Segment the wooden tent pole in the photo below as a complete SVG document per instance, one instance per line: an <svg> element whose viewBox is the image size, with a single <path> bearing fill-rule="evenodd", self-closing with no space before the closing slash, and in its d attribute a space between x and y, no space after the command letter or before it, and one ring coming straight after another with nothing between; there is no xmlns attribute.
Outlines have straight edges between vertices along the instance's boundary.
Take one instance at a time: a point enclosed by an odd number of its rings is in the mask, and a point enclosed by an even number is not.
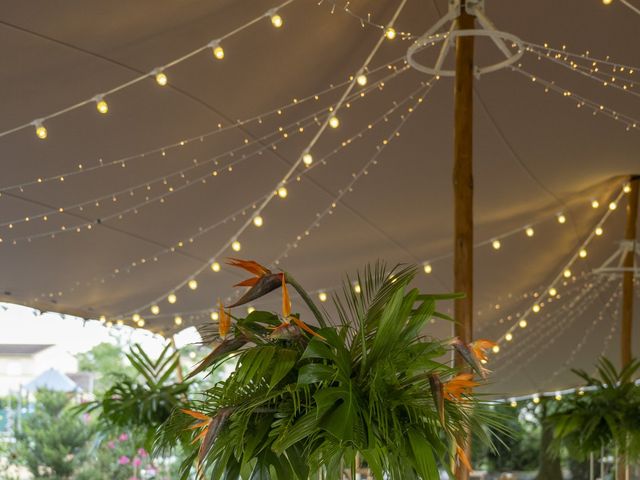
<svg viewBox="0 0 640 480"><path fill-rule="evenodd" d="M629 270L623 273L623 287L621 343L622 367L628 365L632 359L632 334L633 312L633 288L634 290L633 279L634 275L633 271ZM632 250L627 251L623 264L625 269L632 269L634 266L638 211L638 204L640 192L640 176L635 176L630 179L629 185L631 189L627 196L626 223L625 240L633 242L633 246Z"/></svg>
<svg viewBox="0 0 640 480"><path fill-rule="evenodd" d="M471 342L473 330L473 196L473 170L472 166L473 140L473 94L474 40L473 36L456 38L454 101L454 156L453 179L454 201L454 292L465 292L465 297L454 301L455 335L466 343ZM465 11L465 0L461 0L461 13L457 20L457 29L474 29L476 19ZM456 474L456 480L468 480L469 472L460 464ZM458 354L455 360L455 365L461 367L466 363ZM470 437L464 447L470 454Z"/></svg>

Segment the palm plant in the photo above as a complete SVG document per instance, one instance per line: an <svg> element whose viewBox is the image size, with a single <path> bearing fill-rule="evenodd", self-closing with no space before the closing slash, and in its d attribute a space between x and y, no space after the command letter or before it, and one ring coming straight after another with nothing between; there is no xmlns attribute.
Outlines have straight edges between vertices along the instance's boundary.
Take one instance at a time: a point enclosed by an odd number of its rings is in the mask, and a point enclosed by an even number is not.
<svg viewBox="0 0 640 480"><path fill-rule="evenodd" d="M556 452L564 445L570 454L577 459L585 459L593 452L598 452L603 448L617 451L620 456L632 461L640 458L640 387L633 381L640 364L636 359L618 372L609 360L603 357L598 364L596 377L582 370L573 370L577 375L584 380L589 388L579 391L579 394L568 399L551 418L555 425L553 448Z"/></svg>
<svg viewBox="0 0 640 480"><path fill-rule="evenodd" d="M191 383L176 380L177 371L180 367L180 353L167 344L155 360L151 359L138 344L134 344L126 356L138 375L135 379L123 374L115 374L116 381L102 396L92 402L82 405L81 409L88 412L99 410L102 430L107 431L126 429L142 434L145 443L149 448L156 429L169 418L172 411L186 403L186 395Z"/></svg>
<svg viewBox="0 0 640 480"><path fill-rule="evenodd" d="M484 441L491 445L490 433L483 427L500 428L495 417L471 392L476 383L470 374L460 374L441 360L453 347L463 354L478 373L484 374L479 357L488 343L478 343L470 347L459 342L441 341L422 334L431 317L449 318L435 309L436 300L451 298L455 295L426 295L408 287L416 272L415 267L388 269L381 263L366 268L363 275L357 277L358 293L346 280L343 295L333 297L338 317L331 324L289 273L273 273L255 262L231 261L257 275L241 284L252 287L234 307L282 286L283 316L256 310L244 318L232 317L221 306L218 345L191 374L213 370L231 356L237 360L237 367L230 377L204 392L186 408L175 410L156 438L156 448L160 453L182 438L197 444L183 464L184 479L195 461L200 474L208 473L212 479L306 479L321 473L326 478L340 478L344 468L355 470L358 456L364 460L377 478L438 480L438 467L451 471L457 461L469 464L460 446L471 429ZM310 308L319 327L302 322L298 315L291 313L287 284L296 289Z"/></svg>

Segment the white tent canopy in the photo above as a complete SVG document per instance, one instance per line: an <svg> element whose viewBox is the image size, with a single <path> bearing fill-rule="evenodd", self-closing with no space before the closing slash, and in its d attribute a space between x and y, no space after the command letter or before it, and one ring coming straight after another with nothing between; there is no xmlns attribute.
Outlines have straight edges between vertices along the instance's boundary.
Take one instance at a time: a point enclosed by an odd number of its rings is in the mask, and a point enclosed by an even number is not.
<svg viewBox="0 0 640 480"><path fill-rule="evenodd" d="M295 0L279 11L285 25L275 29L267 17L221 42L226 57L217 61L208 48L165 71L168 82L163 88L151 77L107 96L108 114L100 115L94 102L44 121L47 140L37 139L35 125L0 137L4 168L0 189L0 251L2 300L92 318L124 319L129 325L134 312L142 316L150 330L166 332L175 329L174 316L179 314L185 326L205 322L218 297L227 298L241 274L223 266L225 256L239 256L270 264L276 259L311 291L328 290L340 284L343 275L379 258L391 263L430 263L433 272L419 275L416 283L426 291L443 292L452 289L452 79L433 79L412 69L403 70L402 59L411 41L401 35L384 43L370 64L366 86L356 85L356 94L339 113L340 127L327 129L313 149L313 168L300 167L287 186L287 199L275 197L262 213L263 227L250 226L239 237L241 252L223 248L301 154L324 119L383 32L373 24L386 25L399 4L397 0L345 2ZM598 223L630 174L640 173L640 130L631 125L639 117L638 74L628 66L640 66L637 42L640 18L617 3L606 8L597 0L514 2L487 0L486 11L498 28L522 39L529 48L546 54L543 44L561 51L545 56L528 50L520 61L521 72L506 69L480 77L475 86L475 236L480 245L476 250L476 334L491 339L504 335L566 265ZM91 0L80 3L21 2L4 9L0 21L3 57L0 132L7 131L110 90L225 35L278 5L274 0L153 2L122 2L114 6ZM559 296L529 320L495 359L494 391L512 394L571 386L574 380L566 365L589 367L601 353L618 358L617 282L589 274L616 250L624 229L624 198L587 249L588 255L571 266L571 277L557 284ZM397 32L419 35L446 12L446 1L409 0L396 23ZM492 63L495 53L487 40L478 40L477 62ZM432 333L446 337L452 326L437 321ZM213 257L223 265L217 274L208 267ZM277 299L266 299L265 305L277 309ZM173 305L165 300L171 292L178 297ZM432 50L420 58L434 60ZM157 303L160 315L149 312Z"/></svg>

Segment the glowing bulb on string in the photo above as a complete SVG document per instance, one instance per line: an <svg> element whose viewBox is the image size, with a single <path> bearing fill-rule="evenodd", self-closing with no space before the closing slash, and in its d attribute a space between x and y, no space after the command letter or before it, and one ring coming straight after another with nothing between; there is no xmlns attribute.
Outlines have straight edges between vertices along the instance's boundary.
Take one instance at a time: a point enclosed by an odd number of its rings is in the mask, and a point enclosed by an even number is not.
<svg viewBox="0 0 640 480"><path fill-rule="evenodd" d="M158 85L162 86L166 86L168 82L168 78L164 72L161 71L157 73L156 72L155 79Z"/></svg>
<svg viewBox="0 0 640 480"><path fill-rule="evenodd" d="M160 309L158 305L153 305L150 309L151 313L154 315L158 315L160 311Z"/></svg>
<svg viewBox="0 0 640 480"><path fill-rule="evenodd" d="M132 319L134 322L138 322L141 318L141 317L138 313L134 313L136 314L133 314Z"/></svg>
<svg viewBox="0 0 640 480"><path fill-rule="evenodd" d="M168 303L173 304L175 304L177 301L177 296L173 293L172 293L168 295L167 299Z"/></svg>
<svg viewBox="0 0 640 480"><path fill-rule="evenodd" d="M241 250L241 245L239 241L237 240L236 240L232 242L231 246L232 250L236 251L237 252Z"/></svg>
<svg viewBox="0 0 640 480"><path fill-rule="evenodd" d="M183 320L181 316L178 315L174 317L174 324L178 326L182 324L183 322Z"/></svg>
<svg viewBox="0 0 640 480"><path fill-rule="evenodd" d="M518 404L516 404L518 403L514 400L510 402L510 406L513 408L516 408Z"/></svg>
<svg viewBox="0 0 640 480"><path fill-rule="evenodd" d="M631 186L629 184L625 184L623 188L623 192L626 193L630 193L631 191Z"/></svg>
<svg viewBox="0 0 640 480"><path fill-rule="evenodd" d="M111 328L113 325L114 324L110 321L107 321L109 322L105 322L107 323L105 324L107 328Z"/></svg>
<svg viewBox="0 0 640 480"><path fill-rule="evenodd" d="M433 269L430 263L425 263L423 267L425 274L431 274Z"/></svg>
<svg viewBox="0 0 640 480"><path fill-rule="evenodd" d="M500 352L500 347L497 345L493 346L492 349L493 353L497 353L496 354Z"/></svg>
<svg viewBox="0 0 640 480"><path fill-rule="evenodd" d="M224 59L225 55L224 49L219 45L213 48L213 54L216 59L220 60Z"/></svg>
<svg viewBox="0 0 640 480"><path fill-rule="evenodd" d="M104 324L106 321L106 317L103 315L102 314L99 318L100 323Z"/></svg>
<svg viewBox="0 0 640 480"><path fill-rule="evenodd" d="M397 34L396 30L392 27L388 27L385 31L385 35L387 39L391 40L395 39L395 38Z"/></svg>
<svg viewBox="0 0 640 480"><path fill-rule="evenodd" d="M222 269L221 268L220 264L216 261L213 261L211 265L211 270L214 272L218 272Z"/></svg>
<svg viewBox="0 0 640 480"><path fill-rule="evenodd" d="M96 103L96 108L99 113L103 114L107 114L109 110L109 108L107 102L103 99L98 99Z"/></svg>
<svg viewBox="0 0 640 480"><path fill-rule="evenodd" d="M219 319L219 315L218 312L211 312L210 316L211 320L216 321Z"/></svg>
<svg viewBox="0 0 640 480"><path fill-rule="evenodd" d="M540 399L539 396L534 396L532 400L533 400L533 403L538 404L540 403Z"/></svg>
<svg viewBox="0 0 640 480"><path fill-rule="evenodd" d="M322 302L326 302L327 300L327 293L323 292L320 292L318 295L319 300Z"/></svg>
<svg viewBox="0 0 640 480"><path fill-rule="evenodd" d="M509 342L513 340L513 336L510 332L505 335L505 340Z"/></svg>
<svg viewBox="0 0 640 480"><path fill-rule="evenodd" d="M495 250L499 250L501 248L501 244L500 240L496 239L492 241L492 246Z"/></svg>
<svg viewBox="0 0 640 480"><path fill-rule="evenodd" d="M527 227L525 231L526 235L529 237L530 237L534 236L535 232L533 228L531 227Z"/></svg>
<svg viewBox="0 0 640 480"><path fill-rule="evenodd" d="M145 320L141 318L137 323L138 327L143 328L145 324Z"/></svg>
<svg viewBox="0 0 640 480"><path fill-rule="evenodd" d="M599 208L599 204L600 205L598 201L596 200L592 200L591 205L593 209L595 209Z"/></svg>
<svg viewBox="0 0 640 480"><path fill-rule="evenodd" d="M585 392L581 387L578 391L578 395L582 395L581 396L585 394Z"/></svg>
<svg viewBox="0 0 640 480"><path fill-rule="evenodd" d="M597 227L595 230L595 235L600 236L603 234L603 228L601 227Z"/></svg>
<svg viewBox="0 0 640 480"><path fill-rule="evenodd" d="M612 202L614 201L610 202L609 207L610 210L614 210L618 207L617 206L616 202Z"/></svg>
<svg viewBox="0 0 640 480"><path fill-rule="evenodd" d="M552 295L552 297L557 295L557 289L553 287L551 287L548 292L551 297Z"/></svg>
<svg viewBox="0 0 640 480"><path fill-rule="evenodd" d="M198 286L198 284L197 280L193 279L190 279L188 283L188 287L192 290L196 290Z"/></svg>
<svg viewBox="0 0 640 480"><path fill-rule="evenodd" d="M260 215L256 215L253 219L253 224L257 227L261 227L263 224L263 219Z"/></svg>
<svg viewBox="0 0 640 480"><path fill-rule="evenodd" d="M368 80L366 75L365 74L361 74L357 76L356 81L360 86L364 86L367 84Z"/></svg>
<svg viewBox="0 0 640 480"><path fill-rule="evenodd" d="M286 187L282 186L278 188L277 193L280 198L286 198L288 194Z"/></svg>
<svg viewBox="0 0 640 480"><path fill-rule="evenodd" d="M540 311L541 308L539 304L534 304L532 308L532 311L535 313L541 312Z"/></svg>
<svg viewBox="0 0 640 480"><path fill-rule="evenodd" d="M526 328L528 324L526 320L525 319L521 319L523 320L520 320L519 324L520 328Z"/></svg>
<svg viewBox="0 0 640 480"><path fill-rule="evenodd" d="M190 360L191 359L195 359L196 355L196 352L193 352L193 351L189 353Z"/></svg>
<svg viewBox="0 0 640 480"><path fill-rule="evenodd" d="M251 306L247 308L247 313L250 314L254 312L255 310L255 308Z"/></svg>
<svg viewBox="0 0 640 480"><path fill-rule="evenodd" d="M563 224L566 222L566 216L564 214L560 213L557 215L557 219L558 223Z"/></svg>
<svg viewBox="0 0 640 480"><path fill-rule="evenodd" d="M559 393L558 392L555 396L555 398L557 401L561 401L562 399L562 395Z"/></svg>
<svg viewBox="0 0 640 480"><path fill-rule="evenodd" d="M284 22L282 18L279 14L275 13L272 13L270 17L272 25L276 28L280 28L282 27Z"/></svg>
<svg viewBox="0 0 640 480"><path fill-rule="evenodd" d="M579 257L582 258L586 258L587 256L587 250L585 249L581 249L579 252Z"/></svg>
<svg viewBox="0 0 640 480"><path fill-rule="evenodd" d="M603 5L610 5L613 1L614 0L602 0Z"/></svg>
<svg viewBox="0 0 640 480"><path fill-rule="evenodd" d="M43 124L42 122L35 122L34 127L35 125L35 131L38 138L43 140L47 138L48 134L48 132L46 128Z"/></svg>
<svg viewBox="0 0 640 480"><path fill-rule="evenodd" d="M305 152L302 157L303 162L306 166L310 166L313 162L313 157L309 152Z"/></svg>
<svg viewBox="0 0 640 480"><path fill-rule="evenodd" d="M570 278L572 274L571 270L569 269L565 269L563 273L563 276L566 278Z"/></svg>
<svg viewBox="0 0 640 480"><path fill-rule="evenodd" d="M354 292L359 294L360 292L361 294L361 288L360 284L357 284L357 282L354 286Z"/></svg>
<svg viewBox="0 0 640 480"><path fill-rule="evenodd" d="M339 119L335 116L331 116L329 120L329 126L334 129L339 127L340 123Z"/></svg>
<svg viewBox="0 0 640 480"><path fill-rule="evenodd" d="M122 326L124 323L125 322L121 319L118 319L116 323L117 323L118 326Z"/></svg>

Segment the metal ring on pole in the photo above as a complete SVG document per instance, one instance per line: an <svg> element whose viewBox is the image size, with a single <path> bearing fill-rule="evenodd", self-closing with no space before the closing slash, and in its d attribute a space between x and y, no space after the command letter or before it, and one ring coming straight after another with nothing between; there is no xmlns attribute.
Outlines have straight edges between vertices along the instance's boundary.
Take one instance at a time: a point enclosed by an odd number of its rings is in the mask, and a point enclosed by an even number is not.
<svg viewBox="0 0 640 480"><path fill-rule="evenodd" d="M435 76L446 76L451 77L455 76L455 71L422 65L413 57L419 52L433 45L438 42L447 41L442 49L448 49L452 41L458 37L479 36L487 37L491 38L494 42L507 41L518 48L513 54L502 61L488 66L475 68L475 75L479 77L483 74L493 72L509 66L518 61L523 55L525 50L523 42L519 38L512 34L502 31L482 29L468 29L466 30L452 30L448 33L431 35L421 37L412 44L407 51L407 61L413 68L421 72Z"/></svg>

